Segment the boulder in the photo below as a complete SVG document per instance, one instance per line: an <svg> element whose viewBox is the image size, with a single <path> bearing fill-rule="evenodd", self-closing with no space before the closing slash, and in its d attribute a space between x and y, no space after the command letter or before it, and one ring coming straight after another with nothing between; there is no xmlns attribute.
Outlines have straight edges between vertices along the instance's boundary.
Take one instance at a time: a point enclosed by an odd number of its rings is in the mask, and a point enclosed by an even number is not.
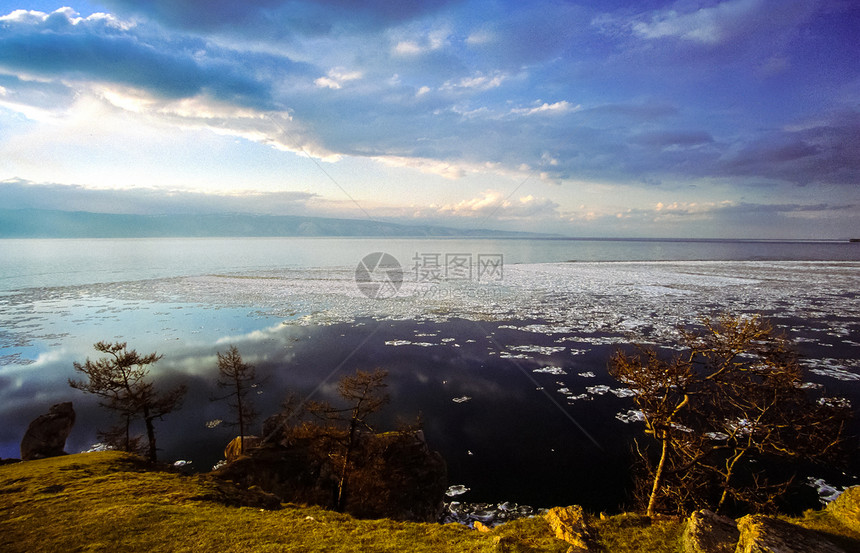
<svg viewBox="0 0 860 553"><path fill-rule="evenodd" d="M252 448L255 448L260 446L262 442L262 438L255 436L244 436L244 438L238 436L229 442L224 451L225 458L228 462L232 462L239 458L242 454L248 454Z"/></svg>
<svg viewBox="0 0 860 553"><path fill-rule="evenodd" d="M854 486L842 492L836 499L829 503L826 509L830 513L841 522L849 528L860 528L860 486Z"/></svg>
<svg viewBox="0 0 860 553"><path fill-rule="evenodd" d="M734 553L739 537L739 532L736 521L716 514L708 510L700 510L691 514L682 537L682 549L684 553Z"/></svg>
<svg viewBox="0 0 860 553"><path fill-rule="evenodd" d="M483 533L487 533L492 531L492 528L477 520L473 522L473 529Z"/></svg>
<svg viewBox="0 0 860 553"><path fill-rule="evenodd" d="M20 448L22 461L65 455L64 447L75 421L75 412L70 401L52 406L48 413L39 416L31 422L22 440Z"/></svg>
<svg viewBox="0 0 860 553"><path fill-rule="evenodd" d="M582 507L577 505L565 507L555 507L546 512L545 516L557 538L565 541L571 544L573 549L588 550L589 544L593 538L592 533L586 521Z"/></svg>
<svg viewBox="0 0 860 553"><path fill-rule="evenodd" d="M737 521L740 534L735 553L847 553L842 549L811 531L781 520L761 515L748 515Z"/></svg>

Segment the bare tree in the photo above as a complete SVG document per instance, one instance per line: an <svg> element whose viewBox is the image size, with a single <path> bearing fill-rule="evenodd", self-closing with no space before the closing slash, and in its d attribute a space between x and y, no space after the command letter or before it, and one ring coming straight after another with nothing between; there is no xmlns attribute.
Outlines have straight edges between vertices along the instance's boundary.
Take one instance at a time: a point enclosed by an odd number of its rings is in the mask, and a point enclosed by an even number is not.
<svg viewBox="0 0 860 553"><path fill-rule="evenodd" d="M258 415L248 395L256 386L256 372L253 366L243 362L242 358L237 348L231 345L226 353L217 352L219 375L217 382L218 387L227 390L227 394L213 399L215 400L228 400L228 405L235 414L235 420L226 423L231 426L238 426L240 441L240 453L244 453L244 439L247 434L247 430L256 420Z"/></svg>
<svg viewBox="0 0 860 553"><path fill-rule="evenodd" d="M336 408L326 403L314 403L307 406L310 412L328 421L330 425L345 424L346 430L339 433L332 433L332 437L339 434L339 452L337 462L339 473L337 496L335 503L336 509L341 512L345 509L348 498L350 472L353 468L354 458L363 431L372 432L372 428L367 419L389 402L389 395L383 391L387 386L385 380L388 375L387 371L376 369L372 372L356 371L355 375L346 376L341 379L338 386L338 393L348 403L346 408Z"/></svg>
<svg viewBox="0 0 860 553"><path fill-rule="evenodd" d="M132 421L139 417L143 421L146 431L148 446L148 458L154 462L157 458L157 451L154 421L161 418L180 407L187 390L186 386L182 385L164 394L157 393L152 382L148 379L149 367L163 357L155 353L141 356L134 350L128 350L125 342L119 343L97 342L93 348L107 356L94 361L87 359L84 364L74 363L75 370L86 375L86 380L69 380L70 387L101 397L100 405L119 413L123 422L121 427L116 427L103 435L119 434L124 436L124 449L130 451L134 449L135 439L130 436Z"/></svg>
<svg viewBox="0 0 860 553"><path fill-rule="evenodd" d="M630 387L645 422L645 432L656 440L660 448L659 460L650 472L651 485L646 512L653 515L661 499L683 513L694 508L772 510L793 482L796 467L801 463L829 461L838 453L850 409L841 401L821 397L803 383L804 372L788 340L774 332L773 327L757 317L735 317L724 315L717 320L703 319L700 331L681 330L682 342L687 349L685 354L664 362L653 349L640 348L637 354L616 353L610 361L610 373Z"/></svg>

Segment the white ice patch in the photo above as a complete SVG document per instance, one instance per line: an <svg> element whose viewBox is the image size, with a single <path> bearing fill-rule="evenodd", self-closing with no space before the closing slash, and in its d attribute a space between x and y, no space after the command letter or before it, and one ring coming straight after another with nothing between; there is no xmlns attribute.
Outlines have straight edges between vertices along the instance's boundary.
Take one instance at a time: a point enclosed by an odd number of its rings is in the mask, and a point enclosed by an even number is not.
<svg viewBox="0 0 860 553"><path fill-rule="evenodd" d="M447 489L446 494L448 497L452 497L461 495L469 491L471 489L463 485L452 485Z"/></svg>
<svg viewBox="0 0 860 553"><path fill-rule="evenodd" d="M513 351L529 353L534 353L544 355L551 355L555 353L561 352L568 348L562 346L556 347L550 346L528 345L519 345L517 346L509 346L508 349Z"/></svg>
<svg viewBox="0 0 860 553"><path fill-rule="evenodd" d="M640 410L628 410L626 413L620 412L615 415L615 418L624 423L628 424L634 422L644 422L645 418L644 413Z"/></svg>
<svg viewBox="0 0 860 553"><path fill-rule="evenodd" d="M569 374L561 367L549 366L547 367L543 367L535 369L531 372L538 373L542 373L561 376L561 375L565 375Z"/></svg>
<svg viewBox="0 0 860 553"><path fill-rule="evenodd" d="M843 381L860 381L860 374L857 373L860 371L860 360L854 359L842 359L825 358L821 359L809 359L805 360L805 364L810 367L809 372L820 376L825 376Z"/></svg>
<svg viewBox="0 0 860 553"><path fill-rule="evenodd" d="M838 498L840 494L848 488L846 487L839 488L829 485L824 479L816 478L811 476L807 478L807 485L815 488L819 496L819 500L823 506Z"/></svg>

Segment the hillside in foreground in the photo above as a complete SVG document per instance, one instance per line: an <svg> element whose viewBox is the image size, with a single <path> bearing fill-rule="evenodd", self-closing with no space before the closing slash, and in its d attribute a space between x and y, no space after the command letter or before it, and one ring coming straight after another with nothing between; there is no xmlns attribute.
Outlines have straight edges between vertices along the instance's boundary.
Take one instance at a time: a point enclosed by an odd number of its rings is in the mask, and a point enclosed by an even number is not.
<svg viewBox="0 0 860 553"><path fill-rule="evenodd" d="M0 466L0 551L7 553L39 551L106 551L139 552L166 551L268 552L285 551L424 551L436 553L447 551L479 552L486 551L568 551L571 544L555 538L546 518L540 516L513 521L483 533L458 525L395 522L390 520L361 520L315 507L272 503L270 495L252 490L242 490L206 475L190 476L156 470L137 457L119 452L101 452L65 456ZM594 536L593 550L622 553L636 551L669 552L678 550L685 523L674 519L653 521L630 514L602 518L588 517ZM849 551L860 550L860 533L839 523L826 510L809 513L795 523L816 530Z"/></svg>

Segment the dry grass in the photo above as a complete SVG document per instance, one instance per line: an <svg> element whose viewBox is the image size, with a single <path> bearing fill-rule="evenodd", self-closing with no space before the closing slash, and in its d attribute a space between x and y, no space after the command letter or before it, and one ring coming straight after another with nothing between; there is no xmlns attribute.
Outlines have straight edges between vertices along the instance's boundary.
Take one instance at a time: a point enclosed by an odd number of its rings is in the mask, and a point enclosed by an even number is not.
<svg viewBox="0 0 860 553"><path fill-rule="evenodd" d="M315 507L285 504L278 510L231 506L247 500L247 493L204 476L188 476L155 470L139 458L119 452L99 452L0 466L0 550L5 553L32 552L218 552L288 552L405 551L435 553L455 552L565 552L570 545L555 538L544 517L520 518L484 534L458 525L404 523L387 520L361 520ZM642 551L669 553L677 552L684 523L671 519L653 521L631 513L590 521L597 536L595 549L609 553L630 553ZM826 512L815 511L791 522L819 531L843 545L856 547L860 542L860 532L843 526Z"/></svg>

